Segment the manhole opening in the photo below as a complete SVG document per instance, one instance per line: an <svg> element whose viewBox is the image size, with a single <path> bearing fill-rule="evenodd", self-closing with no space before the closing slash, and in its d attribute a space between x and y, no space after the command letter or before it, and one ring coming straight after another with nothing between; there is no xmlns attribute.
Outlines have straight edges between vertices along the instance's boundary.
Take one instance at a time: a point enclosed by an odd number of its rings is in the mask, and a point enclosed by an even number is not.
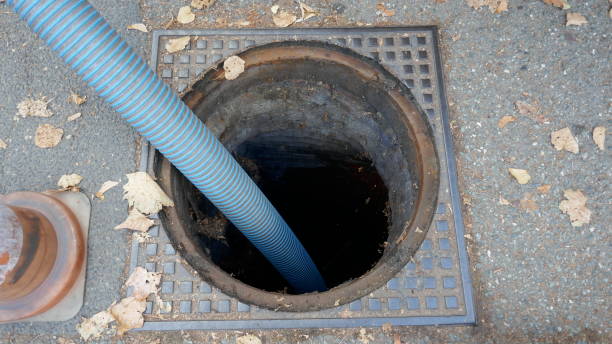
<svg viewBox="0 0 612 344"><path fill-rule="evenodd" d="M175 207L166 209L160 216L170 239L184 258L202 277L225 293L249 303L277 310L304 311L333 307L359 298L381 286L404 266L420 245L430 224L436 202L439 169L431 130L408 90L394 77L376 63L348 50L313 42L284 42L250 49L243 53L247 68L237 80L223 80L221 66L211 70L193 86L184 99L260 186L300 239L321 271L330 290L322 293L296 295L272 267L259 253L169 162L158 155L155 169L161 185L174 199Z"/></svg>
<svg viewBox="0 0 612 344"><path fill-rule="evenodd" d="M387 188L367 154L336 142L327 142L311 137L300 137L280 131L261 134L242 143L234 150L237 159L274 205L293 230L312 257L330 289L344 282L361 276L374 267L382 255L388 234L389 216ZM192 219L200 225L197 229L197 238L210 256L211 260L229 274L247 284L268 291L294 293L286 282L256 248L197 190L190 183L186 183Z"/></svg>

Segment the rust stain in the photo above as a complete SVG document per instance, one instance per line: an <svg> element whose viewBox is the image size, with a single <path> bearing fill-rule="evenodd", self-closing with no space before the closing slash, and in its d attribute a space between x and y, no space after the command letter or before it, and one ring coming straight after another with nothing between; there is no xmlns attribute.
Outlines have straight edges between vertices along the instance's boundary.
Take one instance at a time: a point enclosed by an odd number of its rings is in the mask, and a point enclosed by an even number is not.
<svg viewBox="0 0 612 344"><path fill-rule="evenodd" d="M10 257L10 256L8 252L4 252L0 254L0 265L4 265L8 264Z"/></svg>

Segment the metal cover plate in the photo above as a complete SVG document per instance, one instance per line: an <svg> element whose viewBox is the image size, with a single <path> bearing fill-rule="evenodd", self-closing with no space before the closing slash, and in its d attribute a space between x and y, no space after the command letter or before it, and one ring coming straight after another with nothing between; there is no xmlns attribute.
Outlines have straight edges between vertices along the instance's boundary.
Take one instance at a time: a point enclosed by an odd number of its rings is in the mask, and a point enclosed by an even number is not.
<svg viewBox="0 0 612 344"><path fill-rule="evenodd" d="M412 261L397 275L379 289L364 297L349 304L314 312L277 312L242 303L201 280L194 271L174 250L161 226L151 227L150 237L141 242L133 240L129 264L130 272L137 266L162 273L161 300L150 299L147 303L144 330L284 328L306 328L380 326L384 324L407 325L471 324L475 322L474 304L457 182L456 168L439 52L436 27L394 27L390 28L277 29L244 29L168 30L154 31L151 64L162 78L179 92L185 91L203 72L223 59L250 47L272 42L288 40L319 40L347 47L363 55L376 59L409 87L426 113L434 130L441 167L439 202L431 227L424 242ZM168 55L163 48L168 40L182 36L192 36L191 42L184 51ZM153 150L144 143L140 170L151 172Z"/></svg>

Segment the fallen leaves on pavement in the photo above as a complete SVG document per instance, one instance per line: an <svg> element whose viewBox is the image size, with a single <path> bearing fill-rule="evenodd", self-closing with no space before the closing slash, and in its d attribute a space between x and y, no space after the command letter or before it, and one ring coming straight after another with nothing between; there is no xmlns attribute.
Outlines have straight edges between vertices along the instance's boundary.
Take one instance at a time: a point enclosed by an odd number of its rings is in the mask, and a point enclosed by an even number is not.
<svg viewBox="0 0 612 344"><path fill-rule="evenodd" d="M223 68L225 72L225 79L230 80L234 80L244 71L245 61L237 56L231 56L224 61Z"/></svg>
<svg viewBox="0 0 612 344"><path fill-rule="evenodd" d="M604 151L606 147L605 146L605 142L606 128L602 126L597 126L599 127L595 127L592 133L592 136L593 140L599 149L599 150Z"/></svg>
<svg viewBox="0 0 612 344"><path fill-rule="evenodd" d="M87 98L86 96L82 97L75 93L71 93L71 94L69 97L69 101L77 105L80 105L86 102Z"/></svg>
<svg viewBox="0 0 612 344"><path fill-rule="evenodd" d="M117 334L121 336L130 329L138 328L142 327L144 323L144 319L142 315L146 308L146 301L132 297L123 298L118 304L111 306L110 313L117 322L118 325L117 330Z"/></svg>
<svg viewBox="0 0 612 344"><path fill-rule="evenodd" d="M509 172L515 179L519 184L527 184L530 180L531 178L527 171L523 169L509 168L508 170Z"/></svg>
<svg viewBox="0 0 612 344"><path fill-rule="evenodd" d="M236 344L260 344L262 343L261 339L253 335L246 335L236 338Z"/></svg>
<svg viewBox="0 0 612 344"><path fill-rule="evenodd" d="M500 194L499 199L499 204L502 205L509 205L511 204L510 201L509 201L502 196Z"/></svg>
<svg viewBox="0 0 612 344"><path fill-rule="evenodd" d="M5 149L7 148L7 144L4 140L0 139L0 149Z"/></svg>
<svg viewBox="0 0 612 344"><path fill-rule="evenodd" d="M568 189L564 191L564 197L567 199L562 201L559 205L559 209L564 213L569 215L572 226L579 227L590 222L591 212L586 206L587 197L579 190Z"/></svg>
<svg viewBox="0 0 612 344"><path fill-rule="evenodd" d="M301 2L298 4L300 5L301 17L300 19L296 20L296 22L302 22L307 20L310 18L321 15L319 14L321 13L317 10Z"/></svg>
<svg viewBox="0 0 612 344"><path fill-rule="evenodd" d="M467 4L471 7L477 9L484 6L488 6L490 12L498 14L504 11L508 11L508 5L507 0L466 0Z"/></svg>
<svg viewBox="0 0 612 344"><path fill-rule="evenodd" d="M502 129L508 124L512 122L516 121L516 117L508 115L504 116L498 121L498 126L501 130Z"/></svg>
<svg viewBox="0 0 612 344"><path fill-rule="evenodd" d="M84 319L76 328L82 339L86 341L90 339L95 339L100 337L109 324L115 320L111 314L106 310L98 313L88 319Z"/></svg>
<svg viewBox="0 0 612 344"><path fill-rule="evenodd" d="M184 6L179 9L178 14L176 18L179 23L184 24L188 24L194 21L195 19L195 14L191 11L191 7L189 6Z"/></svg>
<svg viewBox="0 0 612 344"><path fill-rule="evenodd" d="M383 3L378 3L376 6L377 11L384 17L390 17L395 15L395 10L393 9L387 9Z"/></svg>
<svg viewBox="0 0 612 344"><path fill-rule="evenodd" d="M27 98L19 103L17 104L18 114L23 117L31 116L34 117L50 117L54 114L48 108L49 101L44 96L39 99L35 99Z"/></svg>
<svg viewBox="0 0 612 344"><path fill-rule="evenodd" d="M150 227L154 225L154 221L148 218L137 210L132 210L128 212L128 217L120 224L114 227L114 229L128 229L137 231L142 232L147 232Z"/></svg>
<svg viewBox="0 0 612 344"><path fill-rule="evenodd" d="M122 335L130 329L143 327L144 319L142 315L146 308L146 303L145 299L152 293L157 297L157 291L161 278L161 274L148 272L141 267L137 267L127 280L125 285L134 287L133 296L127 297L123 299L118 303L111 305L108 309L98 313L88 319L85 319L76 327L83 340L99 338L107 328L112 321L118 321L117 334Z"/></svg>
<svg viewBox="0 0 612 344"><path fill-rule="evenodd" d="M211 6L215 3L216 0L192 0L191 3L191 7L198 9L202 9L207 8Z"/></svg>
<svg viewBox="0 0 612 344"><path fill-rule="evenodd" d="M544 194L548 193L551 187L551 185L549 184L545 184L536 188L539 193L543 193Z"/></svg>
<svg viewBox="0 0 612 344"><path fill-rule="evenodd" d="M59 144L62 138L63 134L63 129L54 126L49 124L41 124L37 129L35 133L34 141L35 145L41 148L50 148L54 147Z"/></svg>
<svg viewBox="0 0 612 344"><path fill-rule="evenodd" d="M127 174L128 182L123 186L124 192L124 199L128 200L129 206L134 208L144 214L150 214L159 212L163 206L175 206L172 201L154 180L154 179L145 172L134 172L136 173Z"/></svg>
<svg viewBox="0 0 612 344"><path fill-rule="evenodd" d="M62 175L57 183L58 186L65 190L78 191L78 186L77 186L83 179L83 177L77 174L70 174L68 175Z"/></svg>
<svg viewBox="0 0 612 344"><path fill-rule="evenodd" d="M276 5L272 7L273 19L274 24L278 27L287 27L296 22L297 18L295 15L284 10L280 10L278 9L278 5Z"/></svg>
<svg viewBox="0 0 612 344"><path fill-rule="evenodd" d="M74 341L71 340L66 338L60 337L58 337L57 340L57 344L75 344Z"/></svg>
<svg viewBox="0 0 612 344"><path fill-rule="evenodd" d="M561 150L565 150L572 153L577 154L579 151L579 146L577 141L571 132L567 127L551 133L551 142L556 150L560 151Z"/></svg>
<svg viewBox="0 0 612 344"><path fill-rule="evenodd" d="M67 117L67 122L70 122L75 120L81 117L82 114L79 112L77 113L76 113Z"/></svg>
<svg viewBox="0 0 612 344"><path fill-rule="evenodd" d="M161 273L153 272L149 272L145 269L141 267L136 267L135 269L129 277L125 284L128 287L133 287L133 291L132 296L138 299L146 299L148 295L157 293L157 289L160 283L161 279Z"/></svg>
<svg viewBox="0 0 612 344"><path fill-rule="evenodd" d="M568 9L571 7L568 3L567 0L543 0L544 3L555 6L556 7L564 9Z"/></svg>
<svg viewBox="0 0 612 344"><path fill-rule="evenodd" d="M525 115L533 115L538 113L539 109L535 106L526 102L521 101L517 101L516 100L515 105L520 114Z"/></svg>
<svg viewBox="0 0 612 344"><path fill-rule="evenodd" d="M579 13L567 13L566 18L566 26L580 26L588 23L587 18L582 15Z"/></svg>
<svg viewBox="0 0 612 344"><path fill-rule="evenodd" d="M103 183L99 190L95 193L95 197L100 198L98 199L104 200L104 193L119 184L118 182L114 181L107 181Z"/></svg>
<svg viewBox="0 0 612 344"><path fill-rule="evenodd" d="M127 27L128 30L137 30L146 33L148 33L148 30L145 24L143 23L136 23L128 26Z"/></svg>
<svg viewBox="0 0 612 344"><path fill-rule="evenodd" d="M535 105L522 101L515 101L515 105L519 113L526 116L530 117L531 119L540 123L547 123L548 121L543 115L539 113L539 108Z"/></svg>
<svg viewBox="0 0 612 344"><path fill-rule="evenodd" d="M186 36L182 37L173 39L169 39L165 46L166 51L170 53L178 52L179 51L183 50L187 46L190 41L190 37L189 36Z"/></svg>

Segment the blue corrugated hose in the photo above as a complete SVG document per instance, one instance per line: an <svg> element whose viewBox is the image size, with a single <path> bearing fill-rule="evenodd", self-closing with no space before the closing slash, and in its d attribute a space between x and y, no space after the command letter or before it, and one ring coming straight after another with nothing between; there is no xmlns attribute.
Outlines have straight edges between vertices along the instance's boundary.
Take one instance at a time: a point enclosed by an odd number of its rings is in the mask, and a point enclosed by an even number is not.
<svg viewBox="0 0 612 344"><path fill-rule="evenodd" d="M9 0L8 3L49 46L54 50L129 123L180 170L266 257L297 292L325 291L326 287L321 275L303 246L270 202L223 146L176 94L172 91L122 39L86 0Z"/></svg>

